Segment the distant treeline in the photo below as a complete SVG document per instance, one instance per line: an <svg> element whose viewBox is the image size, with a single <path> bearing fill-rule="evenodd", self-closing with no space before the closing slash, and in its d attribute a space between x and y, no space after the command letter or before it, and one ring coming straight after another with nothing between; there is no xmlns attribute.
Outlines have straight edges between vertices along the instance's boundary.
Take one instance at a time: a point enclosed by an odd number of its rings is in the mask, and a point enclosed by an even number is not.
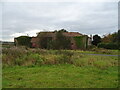
<svg viewBox="0 0 120 90"><path fill-rule="evenodd" d="M119 32L115 32L111 34L104 35L102 39L100 36L96 35L93 36L93 39L92 44L98 47L99 48L112 49L120 49L120 30L117 31Z"/></svg>
<svg viewBox="0 0 120 90"><path fill-rule="evenodd" d="M10 42L4 41L0 41L0 44L4 45L5 44L14 44L14 42Z"/></svg>

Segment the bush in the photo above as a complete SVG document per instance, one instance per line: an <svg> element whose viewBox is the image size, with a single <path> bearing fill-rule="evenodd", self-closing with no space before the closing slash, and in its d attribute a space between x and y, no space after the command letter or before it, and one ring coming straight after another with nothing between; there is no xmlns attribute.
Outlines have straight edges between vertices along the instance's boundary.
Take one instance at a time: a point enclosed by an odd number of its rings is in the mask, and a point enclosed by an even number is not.
<svg viewBox="0 0 120 90"><path fill-rule="evenodd" d="M70 49L71 48L70 45L71 43L70 38L69 38L65 36L64 36L62 32L57 32L56 35L56 39L51 42L52 46L51 45L51 49L58 49L56 50L65 49Z"/></svg>
<svg viewBox="0 0 120 90"><path fill-rule="evenodd" d="M18 41L16 42L15 40L15 45L25 46L30 47L31 47L31 37L27 36L21 36L16 38L14 38Z"/></svg>
<svg viewBox="0 0 120 90"><path fill-rule="evenodd" d="M98 47L94 45L90 45L90 47L89 45L87 49L89 50L93 50L93 49Z"/></svg>
<svg viewBox="0 0 120 90"><path fill-rule="evenodd" d="M99 45L98 43L98 48L102 48L109 49L118 49L118 44L116 43L100 43Z"/></svg>
<svg viewBox="0 0 120 90"><path fill-rule="evenodd" d="M28 54L30 55L25 55L14 60L15 65L20 65L18 66L22 65L24 66L37 65L41 65L41 64L43 60L40 56L39 54Z"/></svg>
<svg viewBox="0 0 120 90"><path fill-rule="evenodd" d="M52 54L47 54L45 55L41 55L42 60L43 60L42 64L44 65L45 64L58 64L57 57L59 56Z"/></svg>
<svg viewBox="0 0 120 90"><path fill-rule="evenodd" d="M68 50L47 50L33 49L27 50L20 48L21 49L17 48L14 48L10 49L3 49L2 60L3 67L10 66L33 66L37 65L38 66L44 65L48 64L46 65L63 64L73 64L73 65L82 67L83 66L93 66L103 69L105 69L110 66L114 66L118 65L117 56L116 58L112 57L111 59L111 57L101 56L96 56L80 54L80 52ZM96 47L95 51L98 52L107 53L107 54L111 52L113 50L101 49L97 49Z"/></svg>
<svg viewBox="0 0 120 90"><path fill-rule="evenodd" d="M37 37L38 37L39 43L40 48L45 49L58 49L56 50L63 49L70 49L70 46L71 42L70 38L69 38L64 35L63 34L64 30L60 31L57 32L56 30L55 35L55 39L50 38L52 37L48 37L46 36L50 34L46 32L44 33L39 33Z"/></svg>

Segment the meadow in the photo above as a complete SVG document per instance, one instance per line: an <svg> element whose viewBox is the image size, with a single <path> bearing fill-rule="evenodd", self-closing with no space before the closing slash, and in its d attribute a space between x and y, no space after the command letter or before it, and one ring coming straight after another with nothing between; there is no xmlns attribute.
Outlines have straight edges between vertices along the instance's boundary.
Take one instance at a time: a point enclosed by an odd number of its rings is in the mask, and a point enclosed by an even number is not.
<svg viewBox="0 0 120 90"><path fill-rule="evenodd" d="M3 75L2 82L3 88L117 88L118 86L118 57L116 56L109 56L91 55L87 55L83 53L86 53L107 54L115 55L119 54L117 50L114 50L94 49L90 51L74 50L46 50L40 49L20 48L15 47L13 48L3 48L2 53L2 70Z"/></svg>

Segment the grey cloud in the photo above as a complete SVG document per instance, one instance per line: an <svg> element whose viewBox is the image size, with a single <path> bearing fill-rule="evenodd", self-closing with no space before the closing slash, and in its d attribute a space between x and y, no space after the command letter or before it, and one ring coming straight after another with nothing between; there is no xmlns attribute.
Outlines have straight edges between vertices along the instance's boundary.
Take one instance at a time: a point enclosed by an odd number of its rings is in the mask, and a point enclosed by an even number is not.
<svg viewBox="0 0 120 90"><path fill-rule="evenodd" d="M102 34L112 32L117 30L117 18L118 20L117 14L118 16L117 11L118 7L117 6L117 2L111 2L93 3L82 3L70 2L64 3L66 2L60 3L55 3L49 2L51 3L5 3L3 7L3 16L4 14L3 21L3 40L6 40L14 37L11 37L12 34L19 33L19 32L24 33L24 32L36 29L45 29L49 30L54 29L52 30L63 28L67 29L70 31L77 31L81 33L90 34L96 34L94 33Z"/></svg>
<svg viewBox="0 0 120 90"><path fill-rule="evenodd" d="M118 7L118 29L120 29L120 2L119 0Z"/></svg>

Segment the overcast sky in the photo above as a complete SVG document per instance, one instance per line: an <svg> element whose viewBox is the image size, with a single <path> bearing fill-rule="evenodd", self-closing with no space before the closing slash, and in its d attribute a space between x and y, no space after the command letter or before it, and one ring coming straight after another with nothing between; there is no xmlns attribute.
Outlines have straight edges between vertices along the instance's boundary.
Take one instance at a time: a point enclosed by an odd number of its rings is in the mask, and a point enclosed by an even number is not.
<svg viewBox="0 0 120 90"><path fill-rule="evenodd" d="M14 41L14 37L16 37L22 35L36 36L36 33L40 31L49 31L58 30L63 28L71 32L80 32L80 33L89 35L92 34L97 34L102 35L110 33L115 32L118 30L118 4L117 0L114 1L116 2L108 2L105 0L100 1L102 2L87 2L89 1L83 2L78 2L74 1L70 2L27 2L6 2L2 3L2 5L0 3L0 8L2 7L2 18L1 18L0 19L2 19L2 38L1 36L0 40L9 41Z"/></svg>

